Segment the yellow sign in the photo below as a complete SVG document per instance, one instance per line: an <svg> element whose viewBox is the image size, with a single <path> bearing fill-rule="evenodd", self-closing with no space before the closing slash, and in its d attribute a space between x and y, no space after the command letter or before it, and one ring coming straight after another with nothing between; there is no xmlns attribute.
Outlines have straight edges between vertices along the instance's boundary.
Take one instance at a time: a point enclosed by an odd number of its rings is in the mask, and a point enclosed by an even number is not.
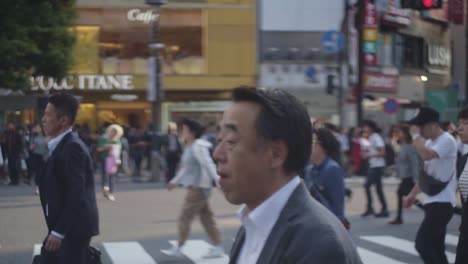
<svg viewBox="0 0 468 264"><path fill-rule="evenodd" d="M377 41L377 37L378 37L377 33L377 29L364 29L364 36L363 36L365 41Z"/></svg>

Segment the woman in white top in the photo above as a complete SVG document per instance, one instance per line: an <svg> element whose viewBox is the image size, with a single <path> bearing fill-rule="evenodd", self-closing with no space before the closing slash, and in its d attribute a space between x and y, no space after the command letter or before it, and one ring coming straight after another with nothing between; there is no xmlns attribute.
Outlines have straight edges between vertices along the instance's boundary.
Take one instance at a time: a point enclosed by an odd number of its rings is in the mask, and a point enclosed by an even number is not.
<svg viewBox="0 0 468 264"><path fill-rule="evenodd" d="M213 187L217 184L219 177L216 172L216 167L210 155L209 150L213 145L206 140L200 138L203 133L203 127L197 121L189 119L182 120L182 130L181 135L182 141L185 145L181 160L181 166L175 177L167 184L167 189L171 190L179 184L187 189L187 194L178 223L179 235L177 245L167 250L161 250L162 253L170 256L179 257L183 255L181 250L189 236L191 223L198 214L199 218L210 239L213 246L204 256L206 258L220 257L225 253L221 245L222 239L209 203L209 198Z"/></svg>
<svg viewBox="0 0 468 264"><path fill-rule="evenodd" d="M372 194L370 188L375 184L377 193L381 204L381 212L375 215L375 217L388 217L389 215L387 208L387 205L384 193L382 187L382 178L385 166L385 143L383 139L379 134L380 130L374 121L369 120L365 120L363 124L363 136L368 139L369 145L363 149L364 153L362 154L363 158L368 160L368 166L369 166L365 185L367 200L367 209L362 215L363 218L374 214Z"/></svg>

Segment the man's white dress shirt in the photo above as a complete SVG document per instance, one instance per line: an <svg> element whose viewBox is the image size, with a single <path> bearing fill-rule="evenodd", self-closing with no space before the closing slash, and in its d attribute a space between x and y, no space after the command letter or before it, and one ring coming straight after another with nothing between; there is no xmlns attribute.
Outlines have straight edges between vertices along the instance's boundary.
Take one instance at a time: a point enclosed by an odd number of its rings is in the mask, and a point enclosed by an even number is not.
<svg viewBox="0 0 468 264"><path fill-rule="evenodd" d="M293 192L301 182L300 178L296 176L285 185L252 211L250 211L245 205L239 210L238 215L246 232L246 237L237 260L237 264L255 264L257 261L269 235L273 227L279 218L280 214Z"/></svg>

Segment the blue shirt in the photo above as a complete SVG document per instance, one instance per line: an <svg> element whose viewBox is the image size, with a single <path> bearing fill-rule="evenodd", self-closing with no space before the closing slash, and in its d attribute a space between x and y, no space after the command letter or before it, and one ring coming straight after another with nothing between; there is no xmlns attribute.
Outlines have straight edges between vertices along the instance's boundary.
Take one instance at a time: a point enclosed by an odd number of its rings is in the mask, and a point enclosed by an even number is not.
<svg viewBox="0 0 468 264"><path fill-rule="evenodd" d="M344 196L345 192L344 181L344 171L338 164L338 163L330 158L326 158L320 165L316 166L314 164L307 166L304 179L307 186L312 195L316 197L318 196L318 200L334 214L338 219L343 220L345 219L344 212Z"/></svg>

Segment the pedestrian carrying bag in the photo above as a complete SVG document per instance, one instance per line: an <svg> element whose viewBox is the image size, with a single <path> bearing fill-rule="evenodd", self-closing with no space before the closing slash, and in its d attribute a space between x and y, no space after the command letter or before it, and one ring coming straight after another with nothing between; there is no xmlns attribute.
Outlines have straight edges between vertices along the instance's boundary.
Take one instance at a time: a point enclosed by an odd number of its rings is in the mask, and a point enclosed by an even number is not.
<svg viewBox="0 0 468 264"><path fill-rule="evenodd" d="M448 184L452 179L454 174L453 171L451 178L446 182L441 181L431 176L424 171L423 170L419 178L418 183L421 190L421 191L430 196L433 196L438 194L443 190L445 189Z"/></svg>

